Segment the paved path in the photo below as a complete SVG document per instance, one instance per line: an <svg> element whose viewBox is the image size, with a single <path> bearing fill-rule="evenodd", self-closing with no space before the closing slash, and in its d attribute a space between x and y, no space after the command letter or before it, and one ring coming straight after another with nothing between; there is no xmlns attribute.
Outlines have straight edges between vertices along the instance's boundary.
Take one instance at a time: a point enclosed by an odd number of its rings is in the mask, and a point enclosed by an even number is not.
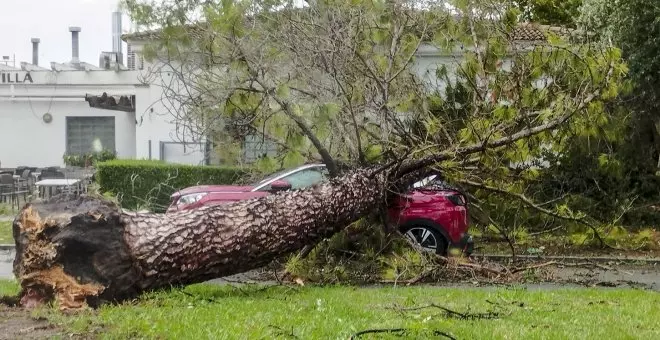
<svg viewBox="0 0 660 340"><path fill-rule="evenodd" d="M520 285L533 290L545 290L563 288L576 288L588 286L601 287L637 288L649 289L660 292L660 266L654 265L624 265L615 267L611 270L595 268L591 269L572 267L558 267L552 269L553 275L558 282L551 282ZM12 270L14 255L13 250L0 250L0 279L14 279ZM219 284L228 284L254 281L258 275L257 270L224 278L212 280L208 283ZM495 289L498 285L487 285L464 283L448 283L441 286L453 287ZM276 282L259 281L259 283L270 284L275 284Z"/></svg>
<svg viewBox="0 0 660 340"><path fill-rule="evenodd" d="M14 278L12 271L14 255L13 251L4 250L0 250L0 279L10 279Z"/></svg>

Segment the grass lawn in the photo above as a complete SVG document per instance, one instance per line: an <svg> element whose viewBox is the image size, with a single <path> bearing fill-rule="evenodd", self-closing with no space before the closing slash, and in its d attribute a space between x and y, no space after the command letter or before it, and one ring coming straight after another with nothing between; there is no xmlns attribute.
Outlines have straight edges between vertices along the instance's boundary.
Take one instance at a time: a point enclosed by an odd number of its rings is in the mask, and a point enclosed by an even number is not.
<svg viewBox="0 0 660 340"><path fill-rule="evenodd" d="M129 338L190 339L223 338L258 339L267 338L344 339L361 330L383 328L412 328L405 338L439 338L431 333L435 330L445 332L458 339L544 339L548 338L595 339L643 339L660 338L660 297L659 293L637 290L570 289L535 291L514 288L472 289L418 287L359 288L342 286L290 288L279 286L269 288L192 285L183 290L150 294L131 304L103 307L97 311L87 311L74 316L66 316L50 310L35 312L70 332L83 333L95 331L102 338L122 339ZM412 310L403 309L428 305L433 303L461 313L498 312L499 318L465 320L447 315L443 310L435 307ZM0 295L17 292L16 284L0 281ZM397 334L374 334L371 338L397 338Z"/></svg>
<svg viewBox="0 0 660 340"><path fill-rule="evenodd" d="M12 280L4 280L0 279L0 296L10 295L14 295L18 293L18 286L16 282Z"/></svg>
<svg viewBox="0 0 660 340"><path fill-rule="evenodd" d="M0 221L0 244L14 244L14 240L12 234L12 222L10 221Z"/></svg>

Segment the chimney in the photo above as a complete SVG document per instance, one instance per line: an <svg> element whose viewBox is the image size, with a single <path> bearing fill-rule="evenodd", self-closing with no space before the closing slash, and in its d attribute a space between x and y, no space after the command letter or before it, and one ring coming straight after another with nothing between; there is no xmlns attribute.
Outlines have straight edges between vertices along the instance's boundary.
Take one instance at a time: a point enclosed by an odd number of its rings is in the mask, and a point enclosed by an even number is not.
<svg viewBox="0 0 660 340"><path fill-rule="evenodd" d="M72 63L74 64L78 64L80 63L79 56L79 33L82 29L79 27L69 27L69 31L71 32L72 36Z"/></svg>
<svg viewBox="0 0 660 340"><path fill-rule="evenodd" d="M118 10L112 13L112 52L115 52L117 56L117 62L123 66L123 56L121 35L122 33L122 13Z"/></svg>
<svg viewBox="0 0 660 340"><path fill-rule="evenodd" d="M32 45L33 49L32 54L32 64L36 66L38 65L38 60L39 48L38 46L40 42L40 39L38 38L31 38Z"/></svg>

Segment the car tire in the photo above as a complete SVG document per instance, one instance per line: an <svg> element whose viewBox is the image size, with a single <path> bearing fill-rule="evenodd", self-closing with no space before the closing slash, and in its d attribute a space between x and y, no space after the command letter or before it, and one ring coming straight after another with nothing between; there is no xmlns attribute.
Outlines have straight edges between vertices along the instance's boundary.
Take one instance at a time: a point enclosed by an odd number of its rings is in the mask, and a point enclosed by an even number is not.
<svg viewBox="0 0 660 340"><path fill-rule="evenodd" d="M401 231L402 235L415 243L420 245L423 249L432 252L434 252L439 255L446 255L448 248L448 243L445 237L435 229L431 227L423 225L413 225L402 229Z"/></svg>

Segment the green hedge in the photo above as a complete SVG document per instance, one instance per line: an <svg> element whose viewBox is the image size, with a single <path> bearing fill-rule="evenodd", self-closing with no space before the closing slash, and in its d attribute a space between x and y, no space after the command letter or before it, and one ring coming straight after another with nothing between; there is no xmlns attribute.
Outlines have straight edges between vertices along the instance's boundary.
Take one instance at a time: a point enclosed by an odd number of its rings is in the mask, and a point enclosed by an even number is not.
<svg viewBox="0 0 660 340"><path fill-rule="evenodd" d="M166 209L170 202L170 195L180 189L191 186L209 184L231 184L239 182L248 173L246 169L231 167L197 166L164 163L160 161L138 160L111 160L97 164L96 181L99 185L101 192L114 194L120 200L122 207L129 209L148 209L153 211L162 212Z"/></svg>

